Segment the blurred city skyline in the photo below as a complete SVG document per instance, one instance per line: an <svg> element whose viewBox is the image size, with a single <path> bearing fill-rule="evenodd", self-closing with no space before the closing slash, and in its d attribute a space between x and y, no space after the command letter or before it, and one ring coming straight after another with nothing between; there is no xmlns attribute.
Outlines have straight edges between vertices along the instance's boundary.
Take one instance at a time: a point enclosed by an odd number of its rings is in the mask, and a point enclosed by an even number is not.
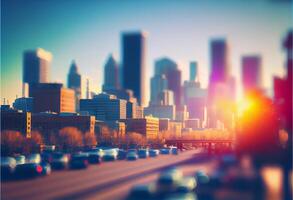
<svg viewBox="0 0 293 200"><path fill-rule="evenodd" d="M16 95L21 96L22 70L22 58L24 50L40 47L50 51L53 55L53 59L50 72L51 82L61 82L65 85L71 62L75 60L84 79L89 76L91 83L91 91L100 92L103 82L104 66L110 53L113 53L121 65L121 33L125 31L141 30L149 32L146 41L146 61L147 99L149 99L149 80L153 73L155 60L166 56L176 61L183 73L182 80L188 80L189 74L189 62L196 60L199 65L199 78L202 83L203 87L207 87L210 71L210 40L214 38L226 38L229 46L229 60L232 73L237 79L237 90L241 89L240 81L241 57L246 55L257 54L262 56L263 78L263 86L267 89L272 89L272 75L282 75L284 70L285 55L280 44L285 35L292 24L292 1L286 1L201 1L127 1L123 3L116 1L87 1L85 5L82 1L32 1L13 0L1 2L2 11L1 64L1 84L2 98L6 98L12 103ZM83 97L85 97L85 82L83 82Z"/></svg>

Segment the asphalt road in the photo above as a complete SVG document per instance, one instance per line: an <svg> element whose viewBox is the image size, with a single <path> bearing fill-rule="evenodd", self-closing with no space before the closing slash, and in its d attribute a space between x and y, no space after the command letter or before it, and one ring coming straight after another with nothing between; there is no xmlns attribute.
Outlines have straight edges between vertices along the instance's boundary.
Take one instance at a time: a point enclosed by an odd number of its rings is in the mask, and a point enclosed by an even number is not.
<svg viewBox="0 0 293 200"><path fill-rule="evenodd" d="M140 159L136 161L124 161L104 162L98 165L90 165L88 169L82 170L73 170L53 171L51 175L34 179L2 182L1 185L1 199L15 199L24 200L28 199L33 200L53 199L57 200L62 199L87 199L106 200L124 199L132 186L139 184L150 183L155 181L161 171L169 167L174 166L178 167L183 170L184 175L194 174L197 169L202 169L208 172L212 169L213 164L193 150L183 152L178 155L161 155L155 158Z"/></svg>

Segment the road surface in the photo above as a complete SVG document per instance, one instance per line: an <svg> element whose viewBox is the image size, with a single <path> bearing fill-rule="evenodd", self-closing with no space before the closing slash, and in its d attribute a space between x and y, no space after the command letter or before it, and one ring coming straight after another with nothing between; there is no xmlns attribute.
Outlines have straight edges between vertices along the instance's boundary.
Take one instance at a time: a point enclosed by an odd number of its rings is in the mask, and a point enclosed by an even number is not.
<svg viewBox="0 0 293 200"><path fill-rule="evenodd" d="M210 171L212 167L212 162L202 159L196 151L191 150L183 152L178 155L161 155L156 158L140 159L136 161L125 161L103 162L102 164L96 165L90 165L88 169L82 170L73 170L53 171L51 175L34 179L2 182L1 187L1 196L3 200L10 199L19 199L24 200L28 199L33 200L53 199L57 200L64 199L87 199L106 200L124 199L132 186L139 184L154 182L161 171L171 166L176 166L183 170L184 175L194 174L197 169L202 169L207 171Z"/></svg>

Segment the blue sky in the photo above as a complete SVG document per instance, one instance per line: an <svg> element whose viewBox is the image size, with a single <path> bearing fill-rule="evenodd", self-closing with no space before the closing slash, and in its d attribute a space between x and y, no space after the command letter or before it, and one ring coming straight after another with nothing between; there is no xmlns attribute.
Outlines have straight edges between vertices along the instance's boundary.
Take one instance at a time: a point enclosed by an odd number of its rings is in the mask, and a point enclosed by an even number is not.
<svg viewBox="0 0 293 200"><path fill-rule="evenodd" d="M221 1L215 0L143 0L139 1L131 0L106 0L1 0L1 97L13 101L16 95L21 96L22 66L22 52L27 49L32 49L40 47L52 52L53 56L51 71L51 82L66 82L67 75L71 61L75 59L84 78L89 78L92 91L100 92L103 81L103 68L109 54L113 53L120 62L120 39L122 31L143 30L148 32L147 45L147 80L153 75L154 60L163 56L167 56L177 61L183 72L183 79L188 79L189 68L188 63L193 60L197 60L199 64L200 77L203 87L207 86L210 66L209 49L209 42L211 38L225 37L229 43L230 53L229 60L233 75L237 78L239 87L240 66L241 56L249 54L261 54L263 62L263 81L265 88L270 89L272 85L272 75L283 75L284 61L284 52L281 47L281 41L289 28L292 28L292 1L284 0L225 0Z"/></svg>

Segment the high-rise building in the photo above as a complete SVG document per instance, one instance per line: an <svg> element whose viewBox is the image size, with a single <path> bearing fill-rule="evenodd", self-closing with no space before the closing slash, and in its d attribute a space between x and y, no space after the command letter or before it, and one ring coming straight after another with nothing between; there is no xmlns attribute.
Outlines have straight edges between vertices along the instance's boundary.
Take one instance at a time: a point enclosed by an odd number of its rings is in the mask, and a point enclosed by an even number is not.
<svg viewBox="0 0 293 200"><path fill-rule="evenodd" d="M99 120L105 121L112 120L117 120L126 119L126 100L119 99L114 95L107 94L105 93L100 93L102 94L95 95L93 99L81 99L80 102L80 110L83 111L88 111L90 115L94 115L98 121Z"/></svg>
<svg viewBox="0 0 293 200"><path fill-rule="evenodd" d="M210 51L211 55L211 71L210 82L214 83L221 82L225 82L228 80L229 74L229 66L227 61L228 55L228 46L225 39L216 39L211 41Z"/></svg>
<svg viewBox="0 0 293 200"><path fill-rule="evenodd" d="M168 89L172 91L173 91L174 97L174 101L177 107L181 105L181 72L178 68L178 67L177 63L168 58L160 58L162 59L158 59L155 63L155 74L158 75L165 75L168 83Z"/></svg>
<svg viewBox="0 0 293 200"><path fill-rule="evenodd" d="M138 100L139 105L146 105L145 92L145 47L146 33L140 32L129 32L122 35L122 52L123 74L123 89L130 89L134 91L134 95Z"/></svg>
<svg viewBox="0 0 293 200"><path fill-rule="evenodd" d="M50 81L49 74L50 69L50 65L52 58L52 57L51 53L44 50L44 49L39 48L35 50L28 50L24 52L23 57L23 83L33 84L38 83L46 83Z"/></svg>
<svg viewBox="0 0 293 200"><path fill-rule="evenodd" d="M75 112L75 94L74 90L65 88L64 89L63 84L59 83L41 83L39 84L35 84L31 85L30 90L30 97L33 97L34 101L33 106L33 111L36 112L45 112L47 111L59 113L65 112L69 112L70 113Z"/></svg>
<svg viewBox="0 0 293 200"><path fill-rule="evenodd" d="M166 77L164 74L156 74L158 75L153 75L155 76L151 78L151 99L150 104L154 105L159 104L160 104L159 95L162 91L167 90L168 84Z"/></svg>
<svg viewBox="0 0 293 200"><path fill-rule="evenodd" d="M191 62L190 63L190 76L189 81L194 81L198 82L199 81L198 78L198 69L197 62L195 61Z"/></svg>
<svg viewBox="0 0 293 200"><path fill-rule="evenodd" d="M242 81L243 89L244 93L248 92L248 91L261 88L261 64L261 57L256 55L251 55L253 56L246 56L242 57Z"/></svg>
<svg viewBox="0 0 293 200"><path fill-rule="evenodd" d="M113 56L112 54L111 54L108 59L105 65L104 70L104 80L103 91L106 92L110 90L115 90L119 89L119 67L117 62Z"/></svg>
<svg viewBox="0 0 293 200"><path fill-rule="evenodd" d="M68 88L69 88L75 91L75 95L76 111L80 110L79 109L79 101L81 97L81 76L78 71L78 67L75 62L76 61L73 61L70 67L69 73L68 76Z"/></svg>

